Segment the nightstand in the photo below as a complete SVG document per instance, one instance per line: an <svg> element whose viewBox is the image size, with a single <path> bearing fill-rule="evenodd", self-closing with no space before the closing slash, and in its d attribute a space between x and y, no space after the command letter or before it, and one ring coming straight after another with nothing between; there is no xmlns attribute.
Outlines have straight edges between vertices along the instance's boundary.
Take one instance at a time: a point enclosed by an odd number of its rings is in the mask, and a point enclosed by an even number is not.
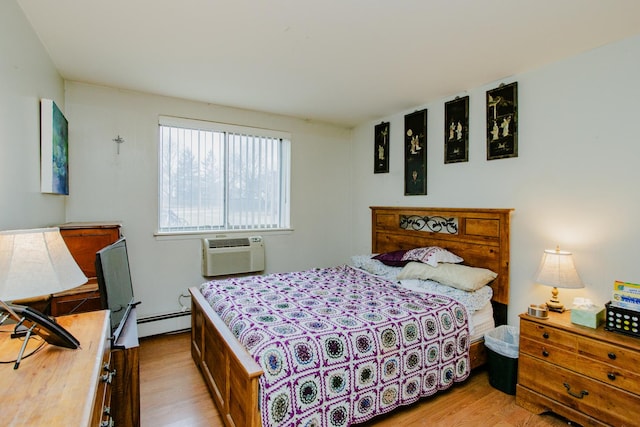
<svg viewBox="0 0 640 427"><path fill-rule="evenodd" d="M549 313L549 319L540 319L524 314L520 314L520 336L518 381L515 403L535 413L551 411L584 425L605 425L628 426L637 425L640 406L640 339L604 330L603 326L594 329L570 323L570 311L562 313Z"/></svg>

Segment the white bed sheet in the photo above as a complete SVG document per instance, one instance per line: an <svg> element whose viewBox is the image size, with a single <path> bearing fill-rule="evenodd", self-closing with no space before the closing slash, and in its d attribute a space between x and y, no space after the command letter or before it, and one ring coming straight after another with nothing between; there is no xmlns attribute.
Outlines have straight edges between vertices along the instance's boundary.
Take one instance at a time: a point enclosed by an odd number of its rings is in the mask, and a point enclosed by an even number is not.
<svg viewBox="0 0 640 427"><path fill-rule="evenodd" d="M470 318L470 329L471 343L484 339L484 334L495 328L495 321L493 315L493 307L491 303L487 303L485 307L473 313Z"/></svg>

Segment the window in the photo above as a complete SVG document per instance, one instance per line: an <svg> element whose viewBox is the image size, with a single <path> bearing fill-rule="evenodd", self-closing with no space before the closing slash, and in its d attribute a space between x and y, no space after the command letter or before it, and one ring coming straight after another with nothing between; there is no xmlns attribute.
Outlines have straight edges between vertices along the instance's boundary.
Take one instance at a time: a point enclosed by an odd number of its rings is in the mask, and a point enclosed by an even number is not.
<svg viewBox="0 0 640 427"><path fill-rule="evenodd" d="M260 230L289 228L290 135L282 132L170 117L160 117L159 152L159 232L189 232L227 230Z"/></svg>

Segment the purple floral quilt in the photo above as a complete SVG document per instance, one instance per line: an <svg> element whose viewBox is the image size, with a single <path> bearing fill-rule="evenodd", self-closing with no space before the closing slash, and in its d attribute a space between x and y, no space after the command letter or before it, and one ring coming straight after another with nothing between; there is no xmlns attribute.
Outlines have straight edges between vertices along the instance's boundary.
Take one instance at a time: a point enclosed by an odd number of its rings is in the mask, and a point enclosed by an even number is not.
<svg viewBox="0 0 640 427"><path fill-rule="evenodd" d="M212 281L201 285L201 291L216 312L262 368L260 406L263 426L346 426L362 422L400 406L409 404L466 379L470 375L467 313L461 304L447 297L412 292L386 280L372 276L348 266Z"/></svg>

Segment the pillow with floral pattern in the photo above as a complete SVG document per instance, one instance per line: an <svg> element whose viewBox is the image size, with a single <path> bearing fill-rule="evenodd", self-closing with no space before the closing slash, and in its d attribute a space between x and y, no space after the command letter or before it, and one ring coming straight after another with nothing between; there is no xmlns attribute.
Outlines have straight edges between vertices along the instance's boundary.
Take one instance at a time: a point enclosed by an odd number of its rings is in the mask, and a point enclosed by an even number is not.
<svg viewBox="0 0 640 427"><path fill-rule="evenodd" d="M402 261L415 261L427 264L433 267L437 267L439 263L459 263L464 262L462 258L443 248L435 246L430 247L422 247L409 250L402 256Z"/></svg>

